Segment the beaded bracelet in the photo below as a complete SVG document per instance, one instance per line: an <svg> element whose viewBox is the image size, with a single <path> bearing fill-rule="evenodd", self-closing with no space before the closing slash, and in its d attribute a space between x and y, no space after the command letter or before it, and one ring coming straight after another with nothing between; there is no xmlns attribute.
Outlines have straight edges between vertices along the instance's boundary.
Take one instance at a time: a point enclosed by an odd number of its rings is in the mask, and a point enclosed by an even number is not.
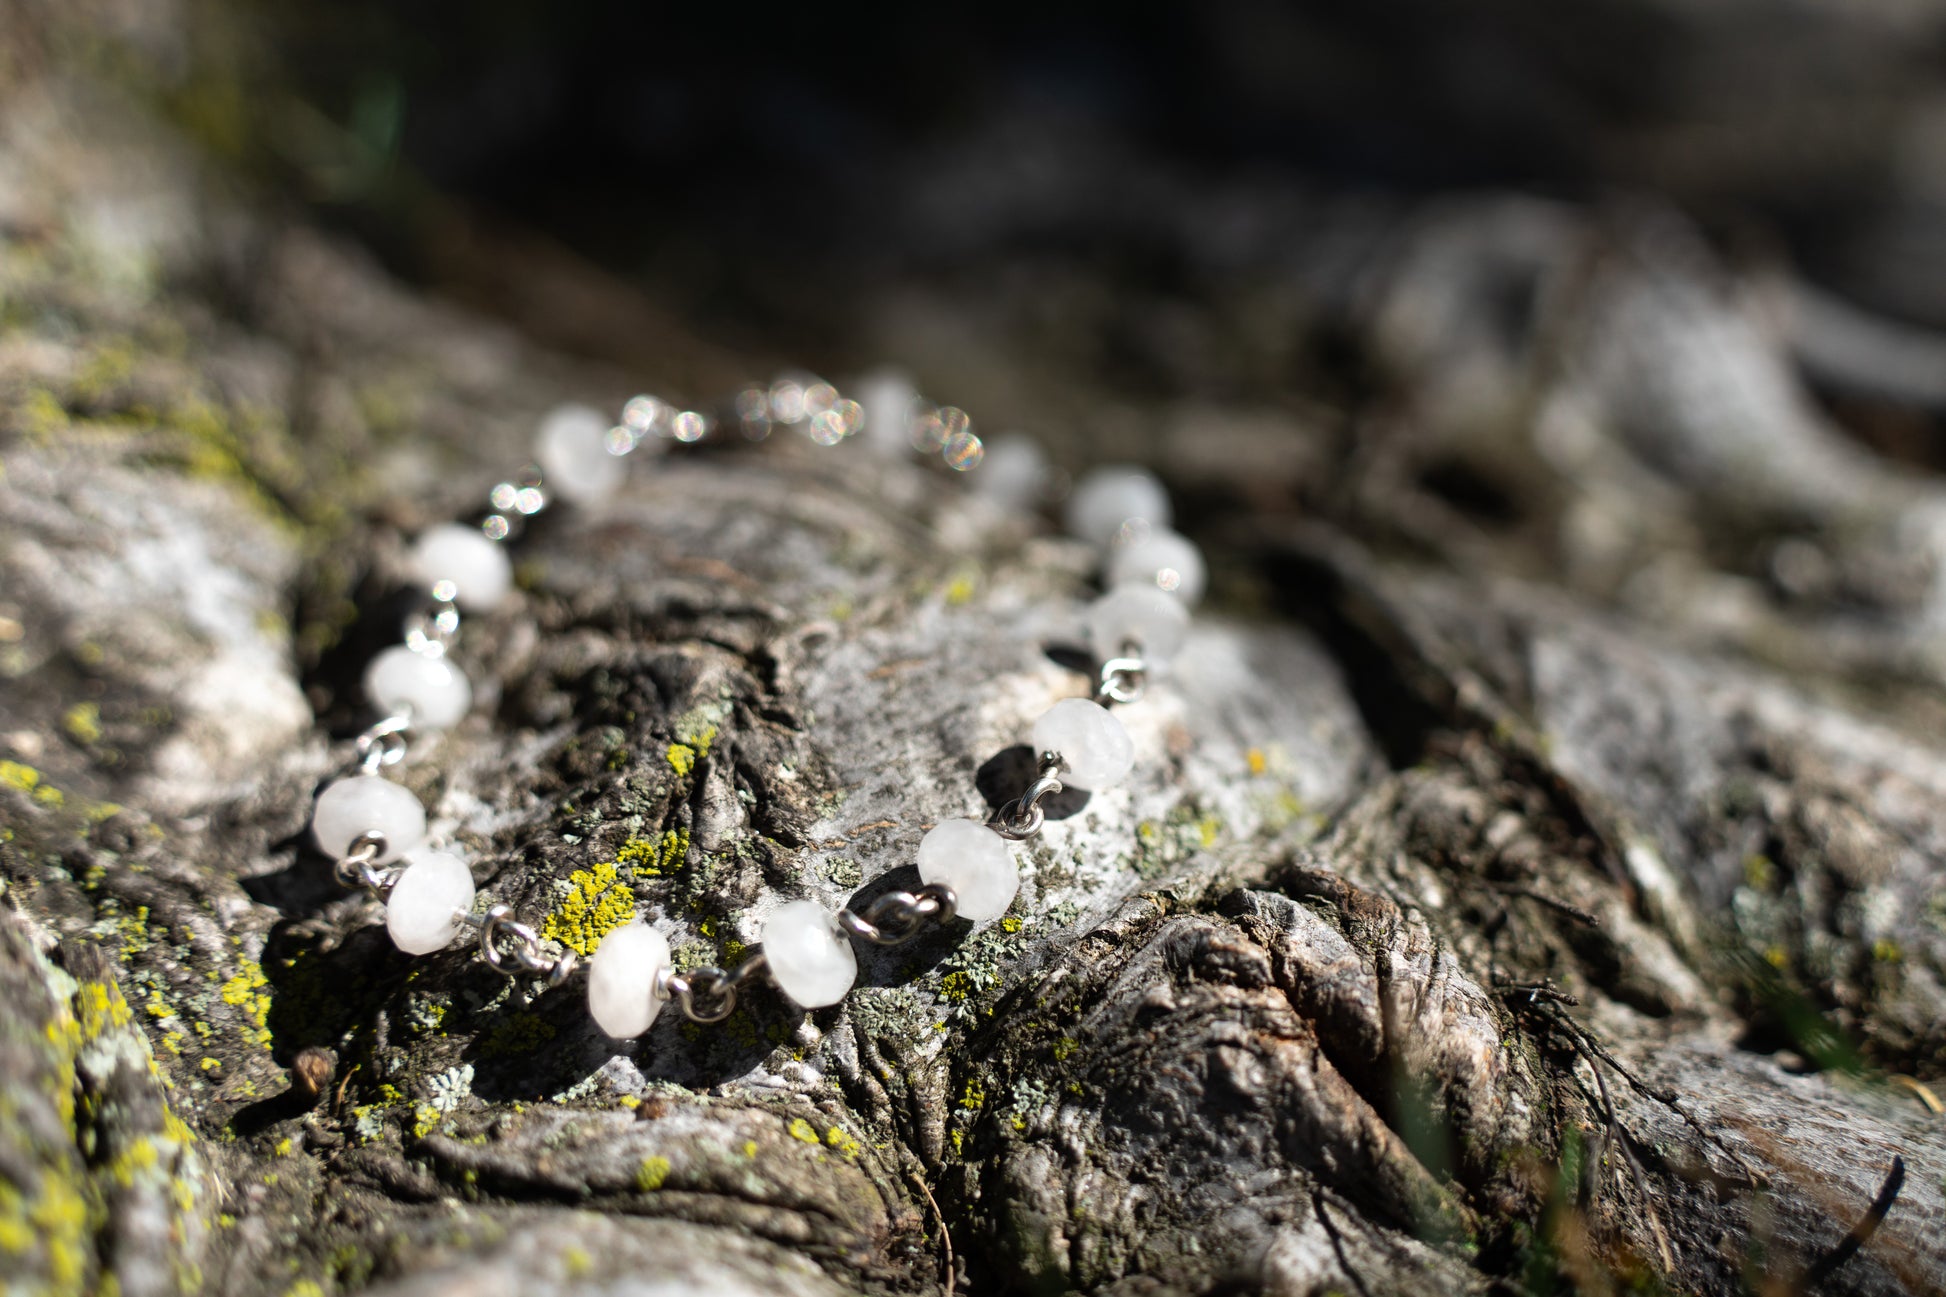
<svg viewBox="0 0 1946 1297"><path fill-rule="evenodd" d="M916 850L920 889L884 893L862 908L829 912L813 901L787 901L766 916L760 948L731 969L709 966L678 974L667 938L640 918L605 935L589 962L587 992L591 1017L611 1038L641 1036L669 1002L697 1023L728 1018L744 986L764 975L803 1009L833 1006L850 992L858 970L853 940L896 946L956 917L984 923L1006 913L1020 881L1009 844L1034 838L1045 822L1044 800L1067 788L1098 790L1122 781L1134 766L1133 742L1109 707L1135 701L1181 646L1206 573L1196 546L1170 529L1169 500L1159 482L1141 469L1119 466L1089 472L1068 496L1065 519L1070 532L1103 547L1106 592L1088 609L1088 637L1100 663L1096 694L1057 701L1031 728L1037 775L1025 792L985 819L949 818L927 831ZM310 828L317 847L336 860L337 881L383 900L391 939L406 954L431 954L473 929L479 956L496 971L561 985L578 967L573 952L549 958L536 932L500 903L475 914L476 890L468 863L450 852L424 849L427 815L415 795L380 772L405 758L411 731L451 728L471 709L472 686L448 655L465 613L486 612L504 602L514 583L505 543L519 536L523 520L556 503L593 504L622 486L628 456L650 438L695 443L719 427L712 417L640 395L627 402L617 425L587 407L564 406L543 420L534 443L535 462L488 494L492 509L478 526L444 523L420 534L410 553L411 568L430 602L408 619L402 643L379 652L363 675L367 699L383 716L356 739L358 773L326 785L316 800ZM882 449L911 447L937 453L958 472L986 465L983 486L1001 500L1032 501L1047 477L1039 449L1017 436L986 447L961 410L924 403L901 379L878 379L854 402L820 380L791 377L738 393L731 416L752 441L789 427L828 447L862 434Z"/></svg>

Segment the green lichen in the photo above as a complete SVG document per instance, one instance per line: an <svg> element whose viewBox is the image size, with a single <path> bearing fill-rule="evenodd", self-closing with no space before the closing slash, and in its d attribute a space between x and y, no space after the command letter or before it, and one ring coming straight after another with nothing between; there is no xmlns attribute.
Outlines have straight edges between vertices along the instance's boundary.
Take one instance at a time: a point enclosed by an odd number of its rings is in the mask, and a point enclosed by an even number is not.
<svg viewBox="0 0 1946 1297"><path fill-rule="evenodd" d="M1193 801L1186 801L1173 808L1164 819L1143 821L1136 827L1137 849L1133 863L1135 871L1143 877L1155 877L1165 874L1195 854L1212 848L1221 839L1222 825L1216 817L1202 813Z"/></svg>
<svg viewBox="0 0 1946 1297"><path fill-rule="evenodd" d="M530 1012L520 1012L511 1015L494 1026L481 1041L481 1054L488 1058L531 1053L556 1037L558 1031L553 1024L538 1014Z"/></svg>

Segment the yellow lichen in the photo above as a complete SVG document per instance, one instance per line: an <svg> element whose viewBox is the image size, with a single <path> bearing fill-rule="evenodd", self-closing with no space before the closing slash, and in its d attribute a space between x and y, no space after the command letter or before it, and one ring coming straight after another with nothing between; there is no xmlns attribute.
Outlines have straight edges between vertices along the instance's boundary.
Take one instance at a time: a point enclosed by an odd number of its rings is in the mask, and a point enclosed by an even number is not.
<svg viewBox="0 0 1946 1297"><path fill-rule="evenodd" d="M593 955L601 940L608 932L629 922L634 916L636 903L632 889L620 879L616 861L606 861L570 874L571 890L562 905L546 917L541 934L544 939L557 941L585 958Z"/></svg>
<svg viewBox="0 0 1946 1297"><path fill-rule="evenodd" d="M803 1118L793 1118L787 1128L787 1133L792 1137L801 1141L814 1145L820 1144L820 1139L815 1129Z"/></svg>
<svg viewBox="0 0 1946 1297"><path fill-rule="evenodd" d="M667 762L679 777L686 777L692 772L697 758L697 752L686 744L676 743L669 746L666 752Z"/></svg>
<svg viewBox="0 0 1946 1297"><path fill-rule="evenodd" d="M63 714L62 725L69 735L82 744L91 745L99 741L102 736L99 705L93 702L79 702L68 708Z"/></svg>
<svg viewBox="0 0 1946 1297"><path fill-rule="evenodd" d="M32 792L39 784L41 780L40 773L32 767L10 760L0 760L0 784L21 791Z"/></svg>
<svg viewBox="0 0 1946 1297"><path fill-rule="evenodd" d="M686 829L666 830L658 840L631 838L618 850L614 864L621 868L626 868L638 877L659 877L664 870L677 868L687 859L689 839Z"/></svg>
<svg viewBox="0 0 1946 1297"><path fill-rule="evenodd" d="M825 1132L824 1141L826 1145L839 1151L849 1158L856 1159L862 1151L863 1146L857 1139L835 1125Z"/></svg>
<svg viewBox="0 0 1946 1297"><path fill-rule="evenodd" d="M110 1029L124 1027L132 1022L132 1014L118 987L108 982L87 982L78 987L75 998L81 1036L92 1039Z"/></svg>
<svg viewBox="0 0 1946 1297"><path fill-rule="evenodd" d="M224 1003L242 1009L246 1018L254 1029L245 1031L246 1040L267 1047L273 1038L267 1024L273 1001L265 989L269 985L259 965L246 957L240 961L240 972L221 984L220 996Z"/></svg>
<svg viewBox="0 0 1946 1297"><path fill-rule="evenodd" d="M642 1192L652 1192L661 1188L671 1171L671 1164L668 1159L660 1156L650 1156L642 1161L635 1176L636 1188Z"/></svg>
<svg viewBox="0 0 1946 1297"><path fill-rule="evenodd" d="M717 726L699 717L691 716L679 721L676 736L681 743L693 749L698 757L707 756L718 733Z"/></svg>

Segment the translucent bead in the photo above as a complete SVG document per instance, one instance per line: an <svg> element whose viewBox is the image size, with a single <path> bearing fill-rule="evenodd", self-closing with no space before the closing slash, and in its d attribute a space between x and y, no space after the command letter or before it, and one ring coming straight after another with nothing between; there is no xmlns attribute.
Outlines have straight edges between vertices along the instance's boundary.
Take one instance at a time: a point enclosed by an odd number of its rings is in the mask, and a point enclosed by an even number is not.
<svg viewBox="0 0 1946 1297"><path fill-rule="evenodd" d="M670 948L666 939L656 930L639 920L609 932L601 941L590 963L587 992L590 1013L597 1025L612 1038L630 1038L648 1031L663 1004L657 984L661 973L671 967Z"/></svg>
<svg viewBox="0 0 1946 1297"><path fill-rule="evenodd" d="M943 821L923 836L917 852L917 870L923 882L944 884L956 892L958 914L976 922L1000 917L1010 906L1018 890L1019 876L1007 841L983 823L968 818Z"/></svg>
<svg viewBox="0 0 1946 1297"><path fill-rule="evenodd" d="M986 443L984 459L974 477L975 487L980 493L1003 507L1011 509L1029 509L1045 497L1048 477L1048 465L1044 454L1038 444L1030 438L1018 433L1001 435Z"/></svg>
<svg viewBox="0 0 1946 1297"><path fill-rule="evenodd" d="M425 835L425 811L416 797L406 788L375 775L360 775L336 781L323 790L315 805L311 829L316 846L335 859L346 857L355 841L368 832L377 832L385 838L385 850L376 860L385 864L418 847Z"/></svg>
<svg viewBox="0 0 1946 1297"><path fill-rule="evenodd" d="M832 915L812 901L793 901L779 906L767 917L761 942L772 978L790 999L806 1009L836 1004L849 992L856 978L856 954L848 937L836 925Z"/></svg>
<svg viewBox="0 0 1946 1297"><path fill-rule="evenodd" d="M1190 617L1180 600L1152 585L1131 584L1120 586L1095 601L1088 610L1089 637L1098 661L1129 655L1137 657L1153 670L1164 670L1180 649L1187 635Z"/></svg>
<svg viewBox="0 0 1946 1297"><path fill-rule="evenodd" d="M1206 565L1198 547L1186 537L1164 527L1152 527L1145 532L1115 545L1107 559L1107 582L1111 587L1134 582L1152 584L1180 599L1186 606L1193 607L1201 600L1207 581Z"/></svg>
<svg viewBox="0 0 1946 1297"><path fill-rule="evenodd" d="M407 713L414 726L435 729L451 728L465 716L471 705L471 690L466 676L445 657L435 657L401 645L382 650L368 665L364 678L364 689L373 706L386 715Z"/></svg>
<svg viewBox="0 0 1946 1297"><path fill-rule="evenodd" d="M1066 763L1059 776L1065 785L1085 789L1101 789L1118 783L1132 770L1134 758L1133 743L1120 721L1104 708L1087 699L1071 698L1057 703L1038 719L1033 729L1033 746L1037 752L1058 752Z"/></svg>
<svg viewBox="0 0 1946 1297"><path fill-rule="evenodd" d="M455 583L457 604L470 611L487 611L501 603L512 588L512 568L503 545L488 539L479 529L454 523L438 525L421 534L411 552L412 567L423 585L429 589L444 580Z"/></svg>
<svg viewBox="0 0 1946 1297"><path fill-rule="evenodd" d="M863 408L867 443L879 454L893 456L908 452L911 448L909 438L911 420L918 394L907 376L895 371L880 371L862 380L858 387L858 398Z"/></svg>
<svg viewBox="0 0 1946 1297"><path fill-rule="evenodd" d="M583 504L595 502L613 493L624 482L626 463L608 450L609 421L591 407L571 404L558 407L543 419L534 442L534 455L543 470L545 483L564 500Z"/></svg>
<svg viewBox="0 0 1946 1297"><path fill-rule="evenodd" d="M1066 505L1065 524L1071 534L1104 547L1113 541L1125 522L1142 519L1156 528L1167 527L1172 517L1167 492L1159 480L1145 470L1131 466L1105 466L1090 471L1078 482Z"/></svg>
<svg viewBox="0 0 1946 1297"><path fill-rule="evenodd" d="M449 945L462 928L461 916L471 910L476 892L469 868L459 857L442 851L413 855L393 886L386 900L386 926L396 946L403 952L416 955L432 953Z"/></svg>

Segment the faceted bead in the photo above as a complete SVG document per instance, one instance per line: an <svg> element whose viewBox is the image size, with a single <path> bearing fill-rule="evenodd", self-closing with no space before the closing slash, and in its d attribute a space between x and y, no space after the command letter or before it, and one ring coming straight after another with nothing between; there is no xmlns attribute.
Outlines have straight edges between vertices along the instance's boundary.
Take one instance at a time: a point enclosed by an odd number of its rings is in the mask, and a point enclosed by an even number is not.
<svg viewBox="0 0 1946 1297"><path fill-rule="evenodd" d="M655 929L638 921L613 930L604 936L590 962L587 992L590 1012L597 1025L612 1038L638 1037L649 1029L663 1004L657 984L662 971L672 966L669 942Z"/></svg>
<svg viewBox="0 0 1946 1297"><path fill-rule="evenodd" d="M911 450L910 433L911 418L918 394L909 379L901 373L888 370L870 375L860 382L857 394L864 411L866 441L877 453L887 456L903 455Z"/></svg>
<svg viewBox="0 0 1946 1297"><path fill-rule="evenodd" d="M1004 434L986 442L984 457L974 477L975 488L983 495L1008 509L1030 509L1045 496L1048 477L1047 461L1039 445L1023 434Z"/></svg>
<svg viewBox="0 0 1946 1297"><path fill-rule="evenodd" d="M1104 547L1112 542L1125 523L1137 519L1158 528L1168 526L1172 516L1167 492L1159 480L1143 469L1126 465L1097 467L1081 479L1066 502L1065 525L1071 534Z"/></svg>
<svg viewBox="0 0 1946 1297"><path fill-rule="evenodd" d="M1093 602L1088 611L1089 639L1099 661L1126 656L1139 657L1151 670L1164 670L1186 640L1190 618L1181 601L1152 585L1131 584L1118 587Z"/></svg>
<svg viewBox="0 0 1946 1297"><path fill-rule="evenodd" d="M374 830L385 838L385 849L376 862L387 863L416 848L425 836L425 811L416 797L404 787L375 775L360 775L336 781L323 790L316 803L312 821L312 837L321 851L335 859L346 857L356 839Z"/></svg>
<svg viewBox="0 0 1946 1297"><path fill-rule="evenodd" d="M1032 735L1035 752L1057 752L1066 763L1059 776L1064 785L1084 789L1099 789L1112 786L1126 777L1134 765L1133 743L1120 721L1106 709L1087 699L1071 698L1057 703L1036 721Z"/></svg>
<svg viewBox="0 0 1946 1297"><path fill-rule="evenodd" d="M849 992L856 978L856 954L849 939L836 925L831 914L812 901L792 901L780 905L767 916L761 942L771 976L790 999L806 1009L836 1004Z"/></svg>
<svg viewBox="0 0 1946 1297"><path fill-rule="evenodd" d="M624 483L626 463L608 450L609 421L591 407L571 404L558 407L545 417L537 432L534 447L535 458L544 472L544 484L564 500L579 504L593 503L611 494Z"/></svg>
<svg viewBox="0 0 1946 1297"><path fill-rule="evenodd" d="M1206 565L1198 547L1185 537L1164 527L1152 527L1145 533L1115 545L1107 559L1107 583L1110 587L1131 583L1152 584L1178 598L1189 608L1201 601L1207 578Z"/></svg>
<svg viewBox="0 0 1946 1297"><path fill-rule="evenodd" d="M465 716L471 705L471 690L467 678L447 657L436 657L399 645L380 652L368 665L364 678L365 691L373 706L385 715L408 714L413 726L434 729L450 728Z"/></svg>
<svg viewBox="0 0 1946 1297"><path fill-rule="evenodd" d="M948 885L956 893L958 914L975 922L997 918L1006 912L1018 891L1019 875L1007 841L980 821L955 818L939 823L922 838L917 853L917 869L923 883Z"/></svg>
<svg viewBox="0 0 1946 1297"><path fill-rule="evenodd" d="M396 946L403 952L414 955L431 953L448 946L463 926L461 916L471 910L476 892L468 865L459 857L441 851L413 855L395 882L386 900L387 928Z"/></svg>
<svg viewBox="0 0 1946 1297"><path fill-rule="evenodd" d="M411 557L414 570L423 585L429 589L441 581L452 581L457 588L456 601L468 611L487 611L501 603L512 588L512 568L503 545L487 538L479 529L448 522L429 529L414 543Z"/></svg>

